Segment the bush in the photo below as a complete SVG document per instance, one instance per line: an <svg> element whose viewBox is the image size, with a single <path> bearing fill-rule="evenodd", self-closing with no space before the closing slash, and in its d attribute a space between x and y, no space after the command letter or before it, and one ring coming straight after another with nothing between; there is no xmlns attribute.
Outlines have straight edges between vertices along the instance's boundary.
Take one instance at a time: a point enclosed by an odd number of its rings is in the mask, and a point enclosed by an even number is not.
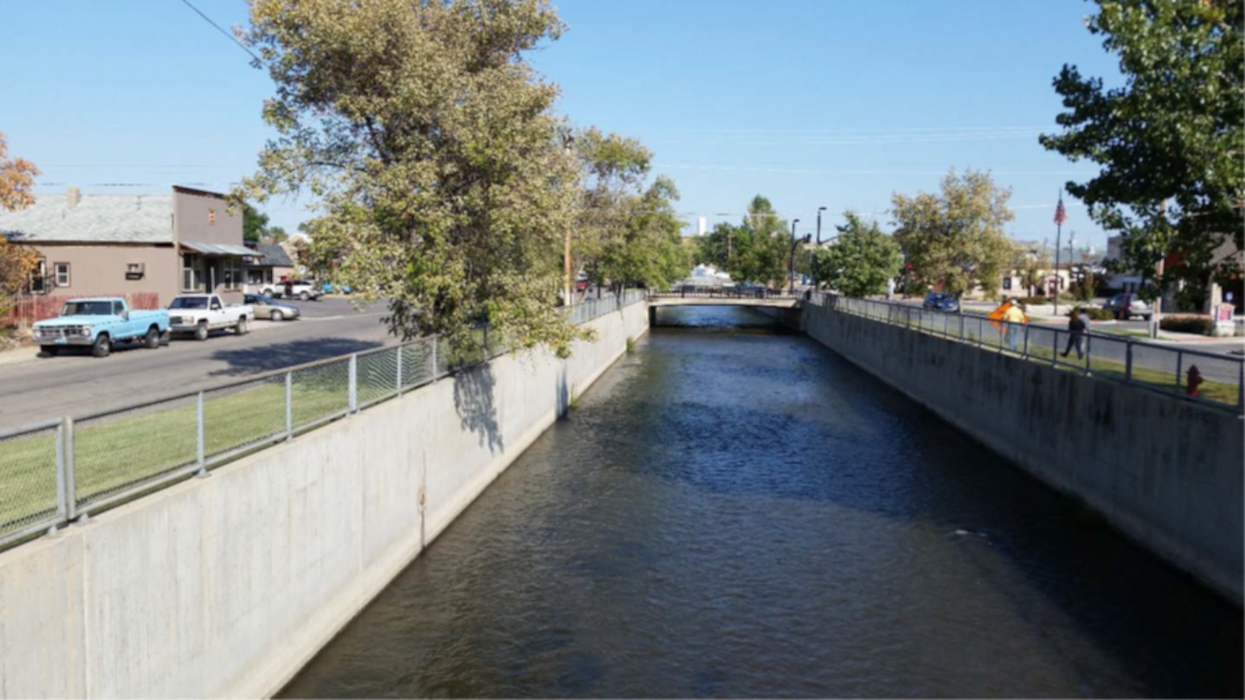
<svg viewBox="0 0 1245 700"><path fill-rule="evenodd" d="M1188 315L1189 316L1163 316L1160 321L1160 329L1165 331L1212 335L1215 325L1213 320L1209 317Z"/></svg>
<svg viewBox="0 0 1245 700"><path fill-rule="evenodd" d="M1019 303L1026 306L1039 305L1045 305L1051 303L1051 298L1046 296L1030 296L1028 297L1018 297ZM1004 301L1012 297L1004 296Z"/></svg>
<svg viewBox="0 0 1245 700"><path fill-rule="evenodd" d="M1082 307L1078 309L1082 316L1086 316L1093 321L1105 321L1114 319L1114 314L1110 311L1106 309L1094 307ZM1072 312L1070 310L1066 315L1070 317Z"/></svg>

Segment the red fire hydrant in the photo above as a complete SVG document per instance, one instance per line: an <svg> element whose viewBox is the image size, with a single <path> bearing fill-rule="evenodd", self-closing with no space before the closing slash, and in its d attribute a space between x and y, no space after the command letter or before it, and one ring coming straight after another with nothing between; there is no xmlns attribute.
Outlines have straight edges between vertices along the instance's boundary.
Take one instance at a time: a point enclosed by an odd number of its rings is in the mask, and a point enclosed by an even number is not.
<svg viewBox="0 0 1245 700"><path fill-rule="evenodd" d="M1196 365L1191 365L1187 373L1186 387L1187 393L1190 397L1197 397L1199 394L1199 387L1204 381L1202 376Z"/></svg>

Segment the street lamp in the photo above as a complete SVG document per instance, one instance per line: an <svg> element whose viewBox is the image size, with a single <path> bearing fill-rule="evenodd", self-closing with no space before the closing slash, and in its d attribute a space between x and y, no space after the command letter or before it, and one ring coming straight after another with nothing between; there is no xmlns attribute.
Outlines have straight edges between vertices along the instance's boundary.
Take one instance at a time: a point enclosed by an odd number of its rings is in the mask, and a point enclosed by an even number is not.
<svg viewBox="0 0 1245 700"><path fill-rule="evenodd" d="M816 232L816 238L817 246L816 251L819 251L821 247L821 213L828 208L825 206L820 206L817 211ZM819 278L815 258L812 263L814 278L814 289L819 289Z"/></svg>

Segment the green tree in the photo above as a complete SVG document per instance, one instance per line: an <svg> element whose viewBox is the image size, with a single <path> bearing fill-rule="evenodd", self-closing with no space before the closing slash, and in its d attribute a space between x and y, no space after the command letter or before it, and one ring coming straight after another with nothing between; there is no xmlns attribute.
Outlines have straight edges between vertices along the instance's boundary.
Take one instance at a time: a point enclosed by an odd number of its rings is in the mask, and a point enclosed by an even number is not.
<svg viewBox="0 0 1245 700"><path fill-rule="evenodd" d="M1084 78L1075 66L1066 65L1052 83L1067 110L1056 118L1064 133L1041 136L1041 144L1074 160L1087 159L1099 165L1099 175L1083 183L1067 182L1067 191L1087 203L1091 217L1105 229L1123 234L1123 268L1152 278L1158 261L1176 251L1183 263L1156 280L1162 289L1181 277L1196 284L1208 269L1222 277L1240 273L1239 253L1223 257L1216 252L1225 242L1234 241L1237 250L1245 249L1245 160L1245 8L1239 0L1098 0L1099 12L1088 20L1089 32L1103 37L1105 50L1118 54L1124 85L1108 89L1100 78Z"/></svg>
<svg viewBox="0 0 1245 700"><path fill-rule="evenodd" d="M785 280L790 251L790 234L785 221L780 218L767 198L757 194L749 204L747 214L738 226L720 222L701 240L698 253L701 262L710 263L730 273L733 279L740 282L752 282L762 284Z"/></svg>
<svg viewBox="0 0 1245 700"><path fill-rule="evenodd" d="M1002 273L1012 265L1014 247L1003 231L1003 225L1014 217L1006 205L1012 191L997 188L988 174L970 169L959 177L953 170L941 181L941 195L921 192L912 198L895 192L892 199L893 211L898 228L894 236L912 265L911 278L919 284L940 286L944 291L960 296L978 283L989 297L996 295L1001 284Z"/></svg>
<svg viewBox="0 0 1245 700"><path fill-rule="evenodd" d="M301 0L254 0L250 7L251 28L245 35L276 83L276 95L264 105L264 119L278 134L260 154L260 170L237 190L234 197L262 202L272 195L309 190L321 210L313 225L312 249L325 248L342 263L337 277L370 299L389 298L391 332L404 337L427 333L443 334L460 347L472 344L471 326L486 319L517 347L547 346L562 357L569 353L572 341L592 334L570 324L558 308L564 236L574 224L579 183L578 162L562 137L564 126L553 110L558 88L538 78L525 56L540 43L558 38L564 27L547 0L455 0L448 2Z"/></svg>
<svg viewBox="0 0 1245 700"><path fill-rule="evenodd" d="M640 142L611 133L607 135L590 127L575 138L576 151L580 159L583 176L580 222L572 246L575 265L599 283L666 287L686 274L689 268L680 234L682 225L672 204L679 196L671 179L661 177L645 188L646 177L650 170L652 155Z"/></svg>
<svg viewBox="0 0 1245 700"><path fill-rule="evenodd" d="M846 225L837 227L840 233L835 242L816 251L815 264L819 281L847 296L862 297L886 292L887 280L896 278L903 263L903 256L898 244L880 230L876 222L866 225L852 210L844 213Z"/></svg>
<svg viewBox="0 0 1245 700"><path fill-rule="evenodd" d="M251 242L279 243L289 238L282 227L269 225L269 217L248 203L242 203L244 241Z"/></svg>
<svg viewBox="0 0 1245 700"><path fill-rule="evenodd" d="M1053 269L1051 259L1044 248L1031 250L1020 248L1016 253L1019 259L1020 275L1020 282L1026 288L1027 296L1035 296L1035 289L1044 289L1044 281Z"/></svg>

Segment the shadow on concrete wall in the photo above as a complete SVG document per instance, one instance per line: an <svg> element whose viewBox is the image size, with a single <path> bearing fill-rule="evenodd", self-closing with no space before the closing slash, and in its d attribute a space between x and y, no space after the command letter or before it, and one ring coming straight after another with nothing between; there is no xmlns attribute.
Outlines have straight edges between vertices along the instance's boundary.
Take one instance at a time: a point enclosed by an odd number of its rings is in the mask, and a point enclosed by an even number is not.
<svg viewBox="0 0 1245 700"><path fill-rule="evenodd" d="M561 418L566 415L571 399L566 361L559 362L558 378L555 390L555 401L557 409L557 417Z"/></svg>
<svg viewBox="0 0 1245 700"><path fill-rule="evenodd" d="M470 369L466 369L453 376L455 407L462 427L476 434L480 445L485 446L494 454L503 451L505 446L497 413L495 398L495 387L496 381L491 364L485 363Z"/></svg>

